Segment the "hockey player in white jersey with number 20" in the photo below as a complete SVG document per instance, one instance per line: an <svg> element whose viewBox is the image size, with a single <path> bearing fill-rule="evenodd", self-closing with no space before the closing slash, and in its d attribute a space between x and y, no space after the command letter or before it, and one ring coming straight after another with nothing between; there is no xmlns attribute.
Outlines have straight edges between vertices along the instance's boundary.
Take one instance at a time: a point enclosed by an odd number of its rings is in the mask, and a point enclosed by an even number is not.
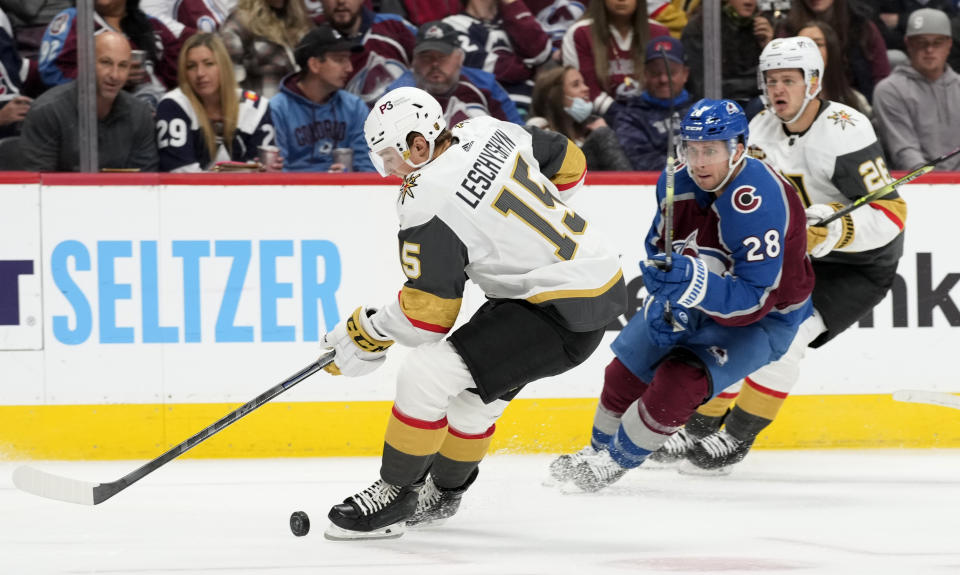
<svg viewBox="0 0 960 575"><path fill-rule="evenodd" d="M406 87L390 91L375 103L363 127L373 162L381 174L404 177L398 200L400 262L407 278L397 299L379 309L361 307L323 338L325 346L336 350L334 373L360 377L381 366L392 343L414 347L398 373L395 398L386 433L379 480L330 509L329 539L396 537L407 527L444 520L457 511L462 494L475 480L499 418L509 401L529 382L563 373L586 359L599 345L606 325L624 311L626 293L618 256L599 239L596 231L563 202L582 185L586 168L582 152L561 134L524 128L489 117L475 117L448 129L439 102L422 90ZM488 299L471 319L452 333L467 278L479 285Z"/></svg>

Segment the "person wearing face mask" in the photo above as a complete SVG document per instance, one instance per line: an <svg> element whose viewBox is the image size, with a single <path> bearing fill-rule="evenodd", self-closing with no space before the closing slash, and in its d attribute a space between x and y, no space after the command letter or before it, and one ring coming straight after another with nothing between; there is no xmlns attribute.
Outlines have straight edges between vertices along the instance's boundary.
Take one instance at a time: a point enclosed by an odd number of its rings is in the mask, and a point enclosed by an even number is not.
<svg viewBox="0 0 960 575"><path fill-rule="evenodd" d="M593 115L593 105L589 100L589 90L579 70L571 66L566 66L539 73L535 82L531 109L532 117L528 119L527 125L561 133L578 145L585 155L588 168L593 171L632 171L631 164L617 140L616 135L603 118Z"/></svg>
<svg viewBox="0 0 960 575"><path fill-rule="evenodd" d="M681 118L691 104L691 98L684 85L689 75L689 69L686 65L683 47L680 41L669 36L653 38L646 46L646 60L644 68L644 90L640 96L630 99L618 115L615 122L616 135L635 171L661 171L666 163L668 133L669 129L678 130Z"/></svg>

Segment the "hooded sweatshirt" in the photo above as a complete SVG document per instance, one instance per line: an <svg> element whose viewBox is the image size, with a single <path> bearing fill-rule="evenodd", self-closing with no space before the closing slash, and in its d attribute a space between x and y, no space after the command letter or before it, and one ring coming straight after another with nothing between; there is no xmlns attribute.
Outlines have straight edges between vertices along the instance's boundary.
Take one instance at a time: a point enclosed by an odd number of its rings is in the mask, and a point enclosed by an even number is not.
<svg viewBox="0 0 960 575"><path fill-rule="evenodd" d="M301 172L323 172L328 170L333 163L331 153L336 148L353 148L353 172L371 172L376 171L368 155L369 151L364 139L363 126L369 111L367 107L359 97L339 89L324 103L316 103L306 97L297 85L301 73L293 73L282 80L280 92L271 100L270 104L277 140L284 162L284 171Z"/></svg>
<svg viewBox="0 0 960 575"><path fill-rule="evenodd" d="M960 125L960 76L949 65L937 81L929 81L908 63L897 67L890 76L877 84L874 93L874 113L879 125L881 137L893 169L912 170L956 148ZM960 156L956 156L936 166L938 170L960 171Z"/></svg>

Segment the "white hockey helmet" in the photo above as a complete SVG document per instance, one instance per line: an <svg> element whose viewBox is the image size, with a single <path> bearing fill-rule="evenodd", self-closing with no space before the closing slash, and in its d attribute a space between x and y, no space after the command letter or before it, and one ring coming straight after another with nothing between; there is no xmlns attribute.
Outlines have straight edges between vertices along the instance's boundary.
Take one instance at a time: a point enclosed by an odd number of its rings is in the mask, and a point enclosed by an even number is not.
<svg viewBox="0 0 960 575"><path fill-rule="evenodd" d="M812 39L800 36L774 39L767 44L760 56L758 70L758 84L764 104L770 106L766 91L765 72L772 70L789 69L800 69L803 73L805 88L805 96L803 104L797 114L790 120L784 123L791 123L801 116L809 103L821 92L824 69L824 63L819 49Z"/></svg>
<svg viewBox="0 0 960 575"><path fill-rule="evenodd" d="M432 159L436 139L447 126L442 107L437 100L425 91L414 87L400 87L385 94L374 104L364 124L364 134L373 164L383 176L391 174L391 166L385 165L385 161L392 159L404 162L415 169L423 166ZM407 143L407 137L412 131L422 135L430 146L428 159L418 165L410 162L410 153ZM389 150L396 150L396 158L391 153L383 154Z"/></svg>

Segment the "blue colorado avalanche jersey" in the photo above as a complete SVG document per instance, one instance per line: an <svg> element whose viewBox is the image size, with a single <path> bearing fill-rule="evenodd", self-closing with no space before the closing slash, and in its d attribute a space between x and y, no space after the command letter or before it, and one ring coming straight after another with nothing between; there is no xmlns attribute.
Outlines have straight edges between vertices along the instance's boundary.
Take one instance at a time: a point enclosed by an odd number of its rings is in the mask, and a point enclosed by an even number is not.
<svg viewBox="0 0 960 575"><path fill-rule="evenodd" d="M747 325L773 313L788 313L806 301L813 287L814 277L810 260L806 255L806 220L803 206L795 189L767 164L747 157L743 168L720 195L700 190L683 165L677 168L675 180L674 229L674 253L697 257L704 261L710 271L704 292L695 307L719 323L727 325ZM644 244L649 256L663 252L663 214L665 198L665 171L658 181L657 196L660 207Z"/></svg>

